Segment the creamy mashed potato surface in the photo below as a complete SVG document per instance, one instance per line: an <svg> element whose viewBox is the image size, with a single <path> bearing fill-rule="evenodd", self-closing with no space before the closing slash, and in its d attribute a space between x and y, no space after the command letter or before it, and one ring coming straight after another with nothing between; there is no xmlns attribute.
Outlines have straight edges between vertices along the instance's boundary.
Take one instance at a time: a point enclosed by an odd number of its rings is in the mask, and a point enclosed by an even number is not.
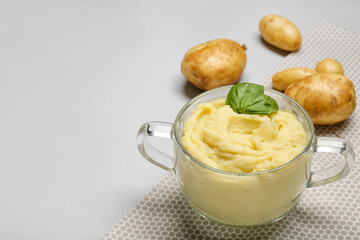
<svg viewBox="0 0 360 240"><path fill-rule="evenodd" d="M232 172L242 172L246 173L264 171L278 167L288 162L301 153L307 143L307 134L300 123L293 114L280 110L269 115L247 114L239 114L233 111L230 106L225 105L225 98L220 98L207 103L202 103L196 106L191 115L187 120L183 128L182 143L189 153L197 159L207 165L217 169Z"/></svg>

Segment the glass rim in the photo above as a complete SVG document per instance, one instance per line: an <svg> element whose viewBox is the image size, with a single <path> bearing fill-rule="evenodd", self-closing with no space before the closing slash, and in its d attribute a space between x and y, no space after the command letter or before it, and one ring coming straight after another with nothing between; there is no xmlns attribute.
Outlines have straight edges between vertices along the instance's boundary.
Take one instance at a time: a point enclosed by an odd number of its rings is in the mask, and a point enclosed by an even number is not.
<svg viewBox="0 0 360 240"><path fill-rule="evenodd" d="M183 145L181 140L181 136L179 136L180 130L180 120L182 116L190 106L192 106L195 102L204 97L221 91L228 90L233 86L229 85L221 87L206 91L196 96L186 103L181 109L177 115L174 122L173 126L172 133L175 137L175 140L182 150L192 161L200 166L212 171L222 174L229 175L240 176L244 176L259 175L278 171L295 162L308 152L311 147L315 137L315 130L314 125L309 115L304 108L300 105L294 100L286 95L276 90L265 87L265 91L267 91L280 96L284 98L297 107L304 115L309 125L310 131L307 144L304 148L301 153L291 160L284 164L278 167L271 169L263 171L246 173L236 172L231 172L223 170L218 169L205 164L190 154Z"/></svg>

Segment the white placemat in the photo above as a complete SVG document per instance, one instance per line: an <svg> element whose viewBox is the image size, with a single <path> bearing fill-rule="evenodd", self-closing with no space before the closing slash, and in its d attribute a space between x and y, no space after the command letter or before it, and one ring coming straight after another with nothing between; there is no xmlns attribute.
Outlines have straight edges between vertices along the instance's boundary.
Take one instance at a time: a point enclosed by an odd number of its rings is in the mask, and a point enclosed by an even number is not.
<svg viewBox="0 0 360 240"><path fill-rule="evenodd" d="M142 200L104 235L103 240L128 239L233 239L360 239L360 164L355 164L353 171L344 179L321 187L306 189L301 200L294 210L287 216L279 221L265 226L246 228L239 228L226 226L215 223L200 216L185 202L175 177L172 173L167 175L147 193ZM263 82L264 86L271 87L271 79L273 74L284 69L294 67L303 67L314 68L318 62L325 58L334 58L341 62L344 68L344 74L354 82L358 97L357 102L357 108L351 117L344 122L331 126L316 126L316 135L321 136L328 136L345 138L352 142L356 155L360 156L360 118L359 114L360 72L360 36L327 21L322 21L316 28L304 41L299 51L289 54L282 63L269 74ZM322 168L333 165L341 157L335 154L314 154L314 168Z"/></svg>

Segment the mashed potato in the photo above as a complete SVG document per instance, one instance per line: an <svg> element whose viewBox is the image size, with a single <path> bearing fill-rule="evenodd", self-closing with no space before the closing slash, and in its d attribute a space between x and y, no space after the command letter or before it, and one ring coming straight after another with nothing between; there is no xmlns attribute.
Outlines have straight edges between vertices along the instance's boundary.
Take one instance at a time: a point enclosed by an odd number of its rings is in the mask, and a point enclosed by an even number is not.
<svg viewBox="0 0 360 240"><path fill-rule="evenodd" d="M214 168L230 172L235 172L246 173L263 171L276 168L288 162L301 153L307 143L307 135L301 124L293 114L280 110L269 115L247 114L239 114L234 112L231 107L225 104L225 98L220 98L207 103L198 104L186 122L183 129L182 143L189 153L197 159L205 164Z"/></svg>
<svg viewBox="0 0 360 240"><path fill-rule="evenodd" d="M185 198L190 205L201 214L221 223L236 226L254 226L268 223L280 218L285 215L297 204L309 178L312 152L308 149L302 154L302 152L309 142L308 134L297 119L294 114L281 110L269 115L243 114L235 113L225 102L225 97L197 105L185 122L182 131L182 143L189 153L198 160L211 167L226 171L224 172L205 167L192 159L181 150L177 150L176 157L175 171L181 188ZM299 155L301 154L297 160L285 166L284 165ZM275 168L277 169L272 171L264 171ZM282 168L276 168L282 165Z"/></svg>

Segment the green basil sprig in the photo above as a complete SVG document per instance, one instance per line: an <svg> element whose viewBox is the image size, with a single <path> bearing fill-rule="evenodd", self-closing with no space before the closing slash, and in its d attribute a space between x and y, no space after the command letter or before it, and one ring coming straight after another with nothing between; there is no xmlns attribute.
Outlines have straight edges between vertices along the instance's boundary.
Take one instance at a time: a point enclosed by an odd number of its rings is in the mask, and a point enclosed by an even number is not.
<svg viewBox="0 0 360 240"><path fill-rule="evenodd" d="M252 83L240 83L233 85L228 94L226 100L226 104L230 106L236 113L257 114L265 114L267 115L273 112L276 112L279 108L277 102L272 98L270 96L264 95L264 87L260 85Z"/></svg>

